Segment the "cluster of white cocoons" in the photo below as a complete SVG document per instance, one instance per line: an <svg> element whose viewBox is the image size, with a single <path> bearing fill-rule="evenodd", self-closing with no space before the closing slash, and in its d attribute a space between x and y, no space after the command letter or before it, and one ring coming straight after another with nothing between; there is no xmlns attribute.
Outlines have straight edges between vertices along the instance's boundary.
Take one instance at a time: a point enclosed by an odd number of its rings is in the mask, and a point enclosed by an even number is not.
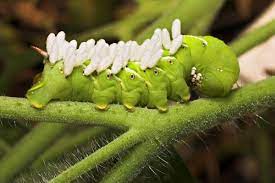
<svg viewBox="0 0 275 183"><path fill-rule="evenodd" d="M65 40L65 33L62 31L56 35L52 33L47 37L46 44L46 48L50 62L53 64L60 60L64 60L64 72L65 76L71 75L74 67L82 65L86 60L91 60L90 64L84 69L84 75L90 75L95 71L99 73L110 67L112 73L116 74L127 65L129 61L133 61L138 62L143 70L154 67L163 55L163 48L169 50L170 55L175 54L182 44L183 36L181 33L181 23L179 19L175 19L172 24L172 40L167 29L156 29L151 39L147 39L140 45L135 41L129 41L125 42L121 41L109 45L104 39L97 40L97 42L93 39L81 43L77 49L77 42L73 40L69 42Z"/></svg>

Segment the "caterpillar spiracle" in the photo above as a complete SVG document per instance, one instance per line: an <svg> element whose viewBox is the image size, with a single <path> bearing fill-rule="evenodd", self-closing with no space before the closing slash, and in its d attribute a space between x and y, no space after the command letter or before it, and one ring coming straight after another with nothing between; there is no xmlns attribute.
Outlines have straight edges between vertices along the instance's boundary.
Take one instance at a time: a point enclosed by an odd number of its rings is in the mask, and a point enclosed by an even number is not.
<svg viewBox="0 0 275 183"><path fill-rule="evenodd" d="M52 33L47 37L46 44L46 51L39 50L44 53L44 69L40 76L35 78L35 83L27 92L26 97L34 108L42 108L48 104L51 100L63 100L92 102L95 103L97 109L104 110L108 108L109 104L114 103L123 104L130 112L136 106L152 108L157 108L160 112L164 112L168 110L168 100L180 102L186 102L190 100L190 90L195 91L199 96L210 97L222 97L229 93L233 85L237 81L239 74L239 66L236 56L230 48L222 41L216 38L209 36L194 36L181 34L181 23L179 19L175 19L172 24L171 37L169 32L166 28L162 29L156 29L152 37L146 40L140 45L135 41L131 41L125 42L121 41L109 45L103 38L97 41L93 39L83 42L77 48L77 42L73 40L69 42L65 40L65 33L62 31L56 35Z"/></svg>

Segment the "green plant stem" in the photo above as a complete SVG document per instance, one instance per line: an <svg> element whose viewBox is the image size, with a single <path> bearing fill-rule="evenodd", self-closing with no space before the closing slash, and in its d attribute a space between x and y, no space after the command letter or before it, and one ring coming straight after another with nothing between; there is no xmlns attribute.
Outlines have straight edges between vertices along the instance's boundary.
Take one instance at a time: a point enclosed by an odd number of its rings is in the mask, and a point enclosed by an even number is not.
<svg viewBox="0 0 275 183"><path fill-rule="evenodd" d="M158 151L161 146L160 145L156 143L151 141L147 141L137 146L120 162L105 176L101 182L103 183L122 182L129 182L140 172L136 172L137 170L141 171L145 164L150 162L149 161L153 158L154 153L158 152Z"/></svg>
<svg viewBox="0 0 275 183"><path fill-rule="evenodd" d="M259 83L245 87L237 91L235 91L227 97L219 99L200 99L189 104L170 107L170 112L161 114L154 110L139 108L133 113L128 113L123 107L116 105L112 105L110 110L105 112L96 111L93 104L74 102L53 102L47 106L44 110L39 111L30 107L26 99L13 98L9 97L0 97L0 117L12 119L39 120L43 120L47 121L56 120L53 122L82 123L88 123L96 125L102 125L124 129L131 127L139 129L148 137L158 137L164 143L171 143L171 140L181 134L185 136L191 133L208 129L218 124L222 121L241 115L245 113L267 108L269 105L274 104L275 98L275 80L274 77ZM241 40L235 43L243 48L250 47L245 49L246 50L256 45L257 41L250 41L254 43L244 44L246 41ZM10 174L9 170L18 170L17 165L12 162L12 164L8 164L10 168L5 173ZM144 117L154 119L158 122L148 124L142 120ZM267 39L261 34L257 34L253 37L261 42ZM21 157L17 163L21 164ZM12 159L17 159L13 154ZM4 166L1 162L0 168ZM37 146L39 149L44 147ZM233 43L233 49L236 49ZM243 52L237 52L238 55ZM109 145L105 146L106 150ZM5 171L0 171L1 173Z"/></svg>
<svg viewBox="0 0 275 183"><path fill-rule="evenodd" d="M238 90L223 98L209 99L201 99L182 105L175 105L170 107L168 113L159 113L156 109L136 108L135 112L130 113L121 106L117 105L112 105L109 110L104 112L93 110L95 104L76 102L52 102L43 110L37 110L32 108L28 103L26 99L7 97L0 97L0 117L12 119L39 120L49 121L56 118L55 122L60 122L85 124L89 121L93 121L89 124L100 125L107 125L116 127L116 125L124 125L123 123L129 126L140 128L142 128L142 125L147 124L147 121L144 122L143 117L151 118L157 121L166 119L170 121L170 126L175 123L175 119L181 122L189 118L189 116L195 114L199 117L203 116L201 120L207 119L211 121L212 120L204 117L208 115L203 111L207 111L209 116L215 117L215 119L222 114L217 114L217 111L222 111L230 117L231 116L228 112L230 105L236 107L237 111L241 106L246 104L248 107L252 107L250 111L256 110L258 106L263 103L273 102L275 92L274 77L271 78L256 84L250 85ZM257 105L249 106L255 103ZM211 115L213 112L216 116ZM154 125L159 126L159 124L155 124Z"/></svg>
<svg viewBox="0 0 275 183"><path fill-rule="evenodd" d="M212 10L208 12L208 14L199 19L196 23L188 32L188 34L193 35L204 35L208 32L209 28L213 22L217 14L224 4L225 2L225 0L220 0L213 6Z"/></svg>
<svg viewBox="0 0 275 183"><path fill-rule="evenodd" d="M109 24L105 25L102 26L93 30L82 33L76 36L76 38L77 36L79 41L86 41L86 40L91 38L95 39L106 38L114 37L120 40L128 40L134 37L134 36L138 30L139 29L145 26L148 22L152 21L159 16L167 9L169 9L175 5L176 3L180 1L181 0L160 0L156 1L152 0L147 0L146 3L142 2L139 3L137 9L131 14L127 16L127 17Z"/></svg>
<svg viewBox="0 0 275 183"><path fill-rule="evenodd" d="M183 1L179 1L178 5L174 8L169 9L159 18L151 25L147 28L140 34L136 37L137 41L141 42L147 38L151 37L155 29L161 27L159 28L166 27L171 27L171 23L175 18L179 18L181 20L182 24L182 28L181 28L183 33L187 33L196 23L199 20L203 17L208 16L209 12L213 12L215 15L215 9L221 5L219 4L223 4L221 0L210 0L206 1L202 0L185 0Z"/></svg>
<svg viewBox="0 0 275 183"><path fill-rule="evenodd" d="M160 26L164 26L163 22L167 22L166 23L169 28L171 23L175 18L179 18L184 21L183 28L184 31L189 34L198 34L206 33L214 18L216 14L221 7L225 1L223 0L214 0L208 1L194 0L187 0L184 2L177 0L169 1L164 0L160 1L146 1L146 3L140 3L136 11L123 19L95 29L94 30L82 33L77 36L79 41L84 41L91 38L97 39L102 38L115 37L121 40L128 40L134 37L134 35L138 33L140 29L146 26L146 23L150 22L156 19L159 19L145 30L148 30L137 37L139 41L143 41L144 39L149 38L152 34L154 29ZM206 3L207 3L208 10L206 11L201 9L205 7ZM191 10L193 11L184 11L190 7L192 7ZM168 22L167 15L171 16L170 17Z"/></svg>
<svg viewBox="0 0 275 183"><path fill-rule="evenodd" d="M129 131L123 134L119 137L105 146L96 151L81 161L72 166L66 170L50 181L52 183L58 183L69 182L74 180L81 175L86 172L94 168L98 165L106 161L117 154L132 147L133 146L138 143L137 138L139 134L136 130L129 130Z"/></svg>
<svg viewBox="0 0 275 183"><path fill-rule="evenodd" d="M60 132L65 131L66 125L62 124L46 123L40 123L20 141L1 159L0 170L0 183L10 182L14 177L16 175L23 169L31 162L37 158L37 156L50 146L55 139L62 133Z"/></svg>
<svg viewBox="0 0 275 183"><path fill-rule="evenodd" d="M256 29L248 32L243 35L239 38L233 41L230 45L237 55L240 55L244 53L255 46L259 45L260 44L265 41L272 36L275 35L275 20L273 20L268 23L267 24Z"/></svg>
<svg viewBox="0 0 275 183"><path fill-rule="evenodd" d="M228 121L235 117L239 117L245 114L263 110L275 105L275 77L270 77L270 78L260 82L253 84L248 85L240 89L231 92L231 94L224 98L206 99L202 99L194 101L182 107L173 107L170 112L174 115L166 115L167 119L158 122L158 129L164 129L166 130L160 130L156 133L160 136L159 140L165 143L169 142L176 137L181 134L185 137L186 136L197 131L203 131L213 127L224 121ZM165 128L162 127L166 122L163 121L169 121ZM170 131L168 133L164 131Z"/></svg>
<svg viewBox="0 0 275 183"><path fill-rule="evenodd" d="M272 78L254 85L250 85L232 93L232 94L225 99L211 99L213 100L203 99L197 100L182 108L178 106L173 108L168 112L173 113L149 124L144 124L141 126L148 131L147 135L150 134L151 138L155 138L164 144L171 144L174 138L180 136L185 137L193 133L211 128L217 125L221 122L249 113L264 109L271 105L275 106L275 77ZM150 156L142 155L144 152L141 150L136 152L135 157L139 157L139 153L142 158L138 158L135 160L127 160L109 174L104 181L109 182L115 177L122 182L127 182L128 180L134 178L130 175L135 175L134 170L138 170L142 168L145 163L149 161ZM130 173L123 172L131 168L134 167L132 172ZM129 159L133 155L129 154ZM180 117L177 121L176 116ZM151 154L156 153L152 150ZM122 171L125 175L121 175ZM167 120L163 118L168 117ZM155 125L157 128L153 129ZM126 169L125 166L129 164ZM258 91L258 94L254 93Z"/></svg>
<svg viewBox="0 0 275 183"><path fill-rule="evenodd" d="M132 127L141 133L138 139L145 138L156 138L163 143L166 144L172 143L172 139L181 135L186 136L192 133L209 129L223 121L225 121L241 115L262 109L266 109L269 105L274 105L275 101L275 76L255 84L248 85L238 90L234 91L226 97L213 99L201 99L191 102L188 104L171 106L168 113L160 113L156 110L151 110L138 107L134 113L130 113L124 110L122 110L117 106L104 113L105 119L111 119L110 116L119 111L121 116L127 114L125 118L126 121L132 121ZM109 155L104 154L105 150L110 148L119 151L119 149L116 144L118 143L120 147L124 146L125 142L119 138L97 151L97 153L91 155L92 159L100 157L100 162L108 159ZM65 112L67 107L79 110L78 107L93 106L93 104L82 104L75 102L70 102L70 106L65 104L69 102L56 102L48 106L45 111L51 108L64 108ZM19 100L8 97L0 97L0 117L7 117L2 108L6 108L5 103L6 101L9 105L13 105L7 101L11 100ZM77 164L76 169L83 171L81 164L87 165L84 160L79 164ZM70 118L71 113L67 113L67 122L72 122L75 118ZM20 110L26 111L27 107L17 108L17 113L21 112ZM48 112L39 114L47 116L51 115L50 110ZM12 119L16 119L17 116L8 115ZM111 151L113 155L118 152ZM28 110L33 110L29 105ZM93 116L90 116L90 120L93 120ZM146 115L147 121L143 120ZM89 167L91 162L87 161ZM21 102L25 99L19 99ZM1 101L5 98L5 102ZM82 115L86 115L86 113L82 113ZM26 115L30 113L25 112ZM102 113L98 111L97 113Z"/></svg>
<svg viewBox="0 0 275 183"><path fill-rule="evenodd" d="M32 164L32 168L37 169L41 167L44 163L45 162L56 159L57 157L61 156L61 155L71 151L81 144L84 144L91 140L108 131L108 129L103 127L90 127L90 128L80 131L76 132L78 133L74 135L65 135L65 136L61 138L44 153Z"/></svg>
<svg viewBox="0 0 275 183"><path fill-rule="evenodd" d="M106 126L123 129L127 129L130 127L130 123L126 119L128 115L124 108L120 105L113 105L108 111L109 116L105 111L99 111L95 109L95 105L90 103L77 102L51 102L47 107L42 110L32 108L27 100L22 98L4 97L0 96L0 117L4 118L13 119L18 119L30 121L44 121L58 123L58 122L63 123L86 124Z"/></svg>
<svg viewBox="0 0 275 183"><path fill-rule="evenodd" d="M120 182L128 182L132 180L135 176L139 174L137 170L141 171L145 164L150 162L150 160L154 157L153 154L157 154L160 147L161 146L156 143L151 142L153 141L148 141L144 143L139 145L128 155L105 176L101 182L103 183ZM220 1L214 6L213 11L210 11L207 16L204 17L200 20L189 30L188 34L195 35L202 35L207 32L217 13L221 7L223 5L224 1Z"/></svg>
<svg viewBox="0 0 275 183"><path fill-rule="evenodd" d="M216 125L221 121L224 121L243 114L256 111L260 109L264 109L275 103L275 77L271 78L255 84L249 85L231 93L230 95L224 98L210 99L200 99L185 105L178 105L170 107L169 112L164 114L159 113L155 110L150 110L141 108L137 108L134 113L130 113L117 107L114 108L110 111L106 111L103 115L112 120L109 115L113 115L116 110L120 111L121 115L128 114L125 120L133 121L133 127L140 131L142 135L146 134L147 138L154 137L152 138L157 138L163 143L171 143L171 140L181 134L185 136L198 131L202 131L211 128ZM0 97L0 117L9 117L16 120L17 116L7 115L2 110L9 112L5 109L9 106L12 111L17 104L14 100L24 101L24 99L16 99L8 97ZM55 102L54 104L50 105L45 109L53 108L82 107L79 103L70 102L70 106L66 105L67 102ZM33 112L26 112L29 110L34 110L29 106L27 107L21 107L11 112L20 113L22 109L26 115ZM101 156L101 152L105 149L113 148L117 148L116 145L108 146L112 144L110 144L101 149L91 156ZM144 117L156 119L149 123L143 121ZM13 168L19 166L14 166L13 161L7 161L9 166ZM67 122L75 120L75 118L70 119L70 113L67 113ZM122 146L126 143L118 139L114 141L118 143ZM40 115L50 116L50 110L46 113L40 113ZM46 135L42 135L39 131L39 136L44 140ZM82 167L81 164L86 164L86 160L81 162L82 163L75 167ZM9 171L4 171L6 168L1 173L5 172L9 173L11 168L8 168ZM103 160L108 159L103 152L104 157ZM1 167L7 167L2 162ZM87 106L93 105L84 103L83 106L89 105ZM28 149L24 146L18 146L21 148ZM90 120L94 119L92 115ZM18 160L17 155L15 160ZM11 100L14 102L7 102ZM82 113L83 116L86 113ZM19 158L21 161L23 158ZM102 113L98 111L97 113Z"/></svg>

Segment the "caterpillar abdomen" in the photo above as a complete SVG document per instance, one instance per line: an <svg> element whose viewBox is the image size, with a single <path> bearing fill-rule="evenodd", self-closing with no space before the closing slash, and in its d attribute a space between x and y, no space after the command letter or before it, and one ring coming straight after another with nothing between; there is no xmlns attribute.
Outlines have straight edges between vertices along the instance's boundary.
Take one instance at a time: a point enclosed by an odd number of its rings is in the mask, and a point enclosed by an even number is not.
<svg viewBox="0 0 275 183"><path fill-rule="evenodd" d="M142 70L138 64L134 62L130 62L128 65L128 68L134 70L137 74L138 76L143 78L144 81L146 81L146 88L148 91L148 98L147 107L152 108L156 108L163 112L167 111L167 97L170 90L169 86L170 86L169 80L167 77L166 73L161 69L157 67L154 67L150 69Z"/></svg>
<svg viewBox="0 0 275 183"><path fill-rule="evenodd" d="M125 105L127 109L132 110L135 106L139 105L140 106L146 106L148 102L148 99L149 95L145 80L138 74L133 70L128 68L124 68L118 75L119 79L121 80L120 85L121 83L121 89L122 93L121 96L121 100L120 102ZM127 84L130 83L132 84Z"/></svg>
<svg viewBox="0 0 275 183"><path fill-rule="evenodd" d="M226 95L230 90L238 78L239 72L239 67L236 56L225 43L211 36L199 37L187 35L184 36L179 33L180 28L179 20L173 21L172 33L173 41L170 40L169 32L165 29L157 29L152 38L147 40L142 45L138 45L135 41L130 41L126 43L122 42L116 44L108 45L104 40L100 40L95 44L94 39L80 44L78 49L75 41L67 42L63 33L59 33L56 37L50 33L47 40L47 49L45 65L44 69L40 78L28 92L26 96L32 105L37 108L42 108L52 100L69 100L91 102L95 103L97 108L101 110L106 110L111 103L118 103L124 105L128 110L133 110L135 106L146 106L149 108L156 108L160 111L164 112L168 110L168 99L180 102L185 102L190 100L190 90L195 90L200 96L217 97Z"/></svg>

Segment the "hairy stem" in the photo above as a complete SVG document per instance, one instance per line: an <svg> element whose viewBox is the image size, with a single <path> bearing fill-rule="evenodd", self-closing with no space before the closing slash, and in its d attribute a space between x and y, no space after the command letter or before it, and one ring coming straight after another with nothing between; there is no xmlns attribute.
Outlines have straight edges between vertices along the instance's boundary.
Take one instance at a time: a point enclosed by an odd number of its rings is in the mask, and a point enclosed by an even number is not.
<svg viewBox="0 0 275 183"><path fill-rule="evenodd" d="M40 123L20 141L1 159L0 170L0 183L10 182L13 178L16 175L30 163L37 158L37 156L50 146L57 137L66 129L66 125L62 124L44 123Z"/></svg>
<svg viewBox="0 0 275 183"><path fill-rule="evenodd" d="M43 163L48 161L53 160L61 155L71 151L79 145L86 143L92 139L108 131L108 129L103 127L91 127L89 128L81 131L74 135L65 135L65 136L61 138L44 153L32 164L32 168L36 169L40 168L43 164Z"/></svg>
<svg viewBox="0 0 275 183"><path fill-rule="evenodd" d="M168 144L173 143L173 138L180 136L186 137L192 133L209 129L219 124L220 122L225 121L244 114L264 109L271 105L275 105L275 77L256 84L245 87L237 91L235 91L225 99L201 99L193 102L183 108L178 106L170 110L170 115L158 119L161 119L150 123L142 124L143 128L148 130L147 136L150 133L151 139L156 137L161 143ZM115 179L118 182L125 182L132 179L138 173L132 173L140 169L150 160L152 153L157 153L157 149L153 149L151 150L149 146L155 146L152 144L143 149L135 151L135 153L128 155L123 162L119 165L105 177L104 182L110 182Z"/></svg>
<svg viewBox="0 0 275 183"><path fill-rule="evenodd" d="M250 49L260 44L268 39L274 35L275 35L275 20L273 20L268 23L267 24L256 29L248 32L237 39L230 44L232 48L238 56L244 53Z"/></svg>
<svg viewBox="0 0 275 183"><path fill-rule="evenodd" d="M149 163L150 159L154 157L153 155L159 150L160 146L160 145L156 143L151 141L148 141L141 144L140 144L136 147L120 162L105 176L101 182L103 183L122 182L128 182L132 180L139 172L135 172L138 171L136 170L141 171L144 166L148 163Z"/></svg>
<svg viewBox="0 0 275 183"><path fill-rule="evenodd" d="M183 106L176 106L170 109L170 115L165 116L155 124L151 122L150 126L144 126L144 128L149 128L155 125L159 128L153 132L156 134L151 133L152 136L159 137L158 139L164 143L168 143L174 138L180 135L186 136L197 131L203 131L213 127L219 124L220 122L229 120L236 117L239 117L247 113L251 113L262 110L275 105L275 76L265 80L254 84L247 85L247 86L232 92L231 94L224 98L206 99L200 99L192 102L187 105Z"/></svg>
<svg viewBox="0 0 275 183"><path fill-rule="evenodd" d="M138 139L156 139L161 144L168 145L173 143L173 139L180 136L185 137L195 132L209 129L219 124L223 121L226 121L244 114L254 112L268 107L275 104L275 77L271 78L255 84L249 85L233 92L226 97L213 99L200 99L192 102L187 105L177 105L170 108L169 112L164 114L158 113L154 113L154 109L150 114L154 114L151 118L145 117L149 120L143 121L144 116L140 116L135 118L133 127L133 128L140 133L134 134L137 136L130 138L136 143ZM69 169L60 175L62 178L53 179L55 180L70 181L98 164L105 161L114 155L121 151L121 147L129 147L125 141L119 138L100 149L93 154L89 156L89 160L85 159ZM127 135L130 132L126 132ZM135 143L129 143L132 145Z"/></svg>
<svg viewBox="0 0 275 183"><path fill-rule="evenodd" d="M134 130L129 130L129 131L123 134L119 137L105 146L96 151L81 161L72 166L66 170L50 181L52 183L56 183L69 182L74 180L81 175L86 172L94 168L98 165L106 161L117 154L121 152L130 148L139 142L140 140L138 131Z"/></svg>
<svg viewBox="0 0 275 183"><path fill-rule="evenodd" d="M165 114L161 114L154 110L138 108L134 113L128 113L124 108L117 105L112 105L110 110L106 112L95 111L93 104L73 102L53 102L41 111L31 108L26 100L22 99L7 97L0 97L0 117L12 119L37 120L72 123L86 123L96 125L102 125L122 129L135 128L148 138L150 137L154 138L158 137L161 142L167 144L171 143L174 138L180 135L186 136L197 131L205 130L217 125L221 121L233 118L248 112L252 112L262 108L266 108L270 105L274 105L275 97L275 80L274 77L251 86L246 87L234 92L227 97L219 99L201 99L186 105L171 107L169 112ZM94 166L100 162L107 160L110 155L106 155L104 149L114 148L113 149L119 148L111 143L115 143L122 145L124 142L117 139L88 157L92 159L85 159L66 171L72 177L66 178L67 173L63 173L54 180L61 176L61 180L66 181L73 179L90 168L85 166L90 163ZM271 36L274 35L274 21L254 32L252 32L232 44L232 47L236 52L239 55ZM24 146L19 147L15 146L21 151L11 153L9 160L3 160L4 164L1 162L0 168L0 180L7 180L11 178L4 178L12 175L18 172L20 168L26 166L22 160L22 156L27 153L21 150ZM123 176L111 173L118 180L128 179L130 174L134 172L135 168L140 168L148 161L150 156L154 152L148 154L143 156L144 160L140 163L133 164L125 162L131 170ZM35 153L44 148L48 144L41 141L47 140L44 135L38 132L42 136L33 142L34 145L27 145L36 149L33 151L29 148L28 153ZM148 123L141 121L144 117L149 118L154 118L156 122ZM95 164L87 160L97 159ZM119 167L112 172L121 172ZM24 161L34 157L29 155ZM113 151L111 156L117 153ZM141 139L140 135L137 139Z"/></svg>
<svg viewBox="0 0 275 183"><path fill-rule="evenodd" d="M55 122L78 123L86 124L89 121L93 121L89 124L101 125L106 124L104 125L116 126L116 124L122 125L126 124L129 126L140 128L145 128L146 131L146 126L141 126L148 123L142 119L146 116L147 119L154 118L157 122L165 119L171 121L170 125L176 122L171 123L177 119L179 123L187 119L191 115L195 114L199 117L203 116L202 119L203 122L207 113L203 113L199 116L199 112L207 111L211 117L215 117L214 119L222 114L216 114L216 111L225 111L224 114L230 116L227 110L231 110L230 106L234 106L238 111L243 104L249 106L255 103L259 105L263 103L273 102L275 92L274 77L271 78L253 85L248 86L233 92L229 95L227 97L214 99L200 99L185 105L179 105L171 106L168 112L163 114L154 109L138 108L131 114L122 107L118 105L112 105L108 111L103 112L95 110L92 110L94 104L89 103L71 102L53 102L46 107L45 109L40 111L32 108L28 103L26 99L22 99L9 97L0 97L0 117L12 119L24 119L29 120L31 119L36 120L47 119L47 121L56 117ZM256 104L251 110L258 109ZM16 107L19 103L21 107ZM90 113L86 112L82 112L90 110ZM117 123L120 118L121 122ZM153 123L147 124L152 125ZM212 113L217 116L212 115Z"/></svg>
<svg viewBox="0 0 275 183"><path fill-rule="evenodd" d="M111 109L108 110L108 116L106 111L99 111L95 109L95 105L91 103L75 102L52 102L47 105L47 107L42 110L38 110L31 107L29 103L26 99L20 98L6 97L0 96L0 117L3 118L14 119L18 119L30 121L43 121L59 123L89 124L94 125L100 125L123 129L127 129L130 125L126 120L127 114L122 106L118 105L112 105Z"/></svg>

